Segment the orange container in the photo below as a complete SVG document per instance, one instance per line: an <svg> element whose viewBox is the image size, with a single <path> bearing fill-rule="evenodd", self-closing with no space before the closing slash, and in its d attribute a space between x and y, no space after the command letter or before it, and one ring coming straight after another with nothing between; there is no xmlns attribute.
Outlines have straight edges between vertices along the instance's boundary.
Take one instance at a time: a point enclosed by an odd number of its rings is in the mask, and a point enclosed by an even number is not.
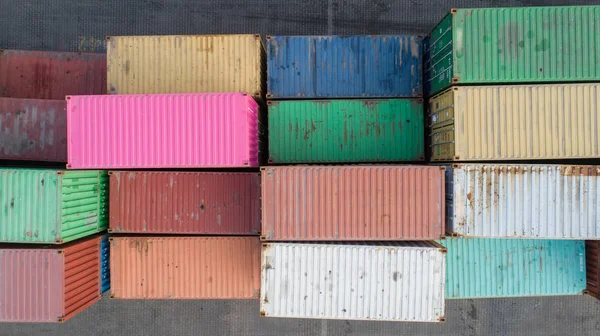
<svg viewBox="0 0 600 336"><path fill-rule="evenodd" d="M260 242L258 237L110 237L111 297L122 299L233 299L258 298L260 289Z"/></svg>
<svg viewBox="0 0 600 336"><path fill-rule="evenodd" d="M445 206L444 167L438 166L391 166L286 166L262 168L262 227L261 236L263 240L286 241L417 240L435 240L444 236L444 210Z"/></svg>

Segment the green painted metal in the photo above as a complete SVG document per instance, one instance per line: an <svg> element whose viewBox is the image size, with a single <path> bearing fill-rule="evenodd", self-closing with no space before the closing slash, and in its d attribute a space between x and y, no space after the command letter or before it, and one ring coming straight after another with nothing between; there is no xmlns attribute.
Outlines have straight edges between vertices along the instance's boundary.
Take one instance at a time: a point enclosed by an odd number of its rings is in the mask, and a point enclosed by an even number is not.
<svg viewBox="0 0 600 336"><path fill-rule="evenodd" d="M463 9L453 10L431 33L431 45L425 56L427 65L425 87L430 95L436 93L453 84L480 84L558 82L583 82L600 80L600 6L564 6L562 7L530 7Z"/></svg>
<svg viewBox="0 0 600 336"><path fill-rule="evenodd" d="M381 100L333 100L329 101L311 100L282 101L270 102L268 117L269 133L269 161L275 163L391 162L400 161L419 161L424 159L424 116L422 99L383 99Z"/></svg>
<svg viewBox="0 0 600 336"><path fill-rule="evenodd" d="M68 242L108 229L108 176L106 171L80 171L45 169L0 168L0 206L2 210L0 214L0 242L56 244Z"/></svg>
<svg viewBox="0 0 600 336"><path fill-rule="evenodd" d="M586 287L586 262L584 241L570 240L514 239L457 238L448 238L437 242L447 247L446 298L450 299L469 298L570 295L582 294Z"/></svg>

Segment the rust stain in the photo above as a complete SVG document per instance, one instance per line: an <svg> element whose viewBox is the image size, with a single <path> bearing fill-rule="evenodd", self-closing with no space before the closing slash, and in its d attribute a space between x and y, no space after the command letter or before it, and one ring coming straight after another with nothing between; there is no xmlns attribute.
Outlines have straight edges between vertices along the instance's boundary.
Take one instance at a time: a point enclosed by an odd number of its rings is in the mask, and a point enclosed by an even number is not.
<svg viewBox="0 0 600 336"><path fill-rule="evenodd" d="M471 192L470 192L468 193L467 194L467 199L469 203L469 207L472 208L474 208L474 202Z"/></svg>

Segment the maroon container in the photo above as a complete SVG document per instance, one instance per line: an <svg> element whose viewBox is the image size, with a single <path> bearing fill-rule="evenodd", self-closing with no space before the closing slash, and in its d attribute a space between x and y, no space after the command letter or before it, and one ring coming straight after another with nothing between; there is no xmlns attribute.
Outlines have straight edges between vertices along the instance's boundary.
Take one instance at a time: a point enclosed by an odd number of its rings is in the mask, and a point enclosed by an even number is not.
<svg viewBox="0 0 600 336"><path fill-rule="evenodd" d="M257 235L260 228L260 173L157 172L131 171L110 171L109 232L118 233L185 234L252 235Z"/></svg>
<svg viewBox="0 0 600 336"><path fill-rule="evenodd" d="M586 251L586 262L587 284L587 292L592 296L600 299L600 274L599 261L600 241L586 241L585 249Z"/></svg>
<svg viewBox="0 0 600 336"><path fill-rule="evenodd" d="M106 55L101 54L62 52L7 50L0 50L0 97L40 99L64 100L66 95L106 94Z"/></svg>
<svg viewBox="0 0 600 336"><path fill-rule="evenodd" d="M67 162L67 131L66 102L62 100L52 100L5 98L0 98L0 159L15 160L47 161L52 162Z"/></svg>

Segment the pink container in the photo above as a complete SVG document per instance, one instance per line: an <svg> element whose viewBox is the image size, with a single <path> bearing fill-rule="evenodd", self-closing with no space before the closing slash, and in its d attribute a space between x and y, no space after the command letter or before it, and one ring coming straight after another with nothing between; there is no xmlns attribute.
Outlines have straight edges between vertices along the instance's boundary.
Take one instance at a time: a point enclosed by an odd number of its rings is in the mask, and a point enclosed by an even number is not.
<svg viewBox="0 0 600 336"><path fill-rule="evenodd" d="M161 168L224 167L237 167L258 166L258 105L251 96L243 93L199 93L195 94L159 94L80 96L67 96L68 149L68 168L77 169Z"/></svg>

